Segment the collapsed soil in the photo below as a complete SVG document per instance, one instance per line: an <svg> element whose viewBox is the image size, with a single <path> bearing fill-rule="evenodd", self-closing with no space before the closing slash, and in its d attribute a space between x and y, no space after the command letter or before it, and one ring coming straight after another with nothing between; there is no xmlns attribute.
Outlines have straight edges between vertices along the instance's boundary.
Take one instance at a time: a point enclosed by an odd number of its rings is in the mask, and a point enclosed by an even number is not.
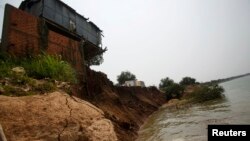
<svg viewBox="0 0 250 141"><path fill-rule="evenodd" d="M17 138L25 140L34 140L38 139L47 140L68 140L110 140L131 141L135 140L138 136L138 130L150 114L157 110L162 105L167 102L166 101L164 94L155 87L124 87L114 86L104 73L87 69L87 83L80 83L72 87L73 91L72 93L82 99L94 105L87 110L82 108L87 103L83 101L83 106L77 104L70 98L63 93L61 97L58 93L54 94L40 94L32 96L11 97L3 96L1 97L5 99L1 104L5 105L5 108L0 108L0 112L5 114L0 115L0 121L6 133L7 139L12 140L16 140ZM70 110L70 115L78 115L73 118L69 115L69 107L65 104L66 102L71 103L70 108L73 104L77 105L77 109ZM99 109L96 114L91 114L91 110ZM17 119L16 123L11 121L11 119ZM51 106L53 103L57 105L56 107ZM8 107L11 102L13 106ZM51 120L52 120L51 124L47 124ZM53 114L53 108L56 108ZM50 115L58 115L55 117ZM98 107L93 109L94 106ZM84 113L85 110L88 113ZM13 118L8 118L7 116L11 117ZM108 132L104 131L108 129Z"/></svg>
<svg viewBox="0 0 250 141"><path fill-rule="evenodd" d="M118 139L122 141L130 141L134 140L138 137L137 133L140 127L144 122L147 118L150 115L166 102L165 95L161 92L155 87L124 87L114 86L112 82L107 78L106 74L88 69L87 72L87 83L88 85L87 90L87 94L83 95L83 99L87 100L99 108L104 111L106 118L110 119L113 122Z"/></svg>

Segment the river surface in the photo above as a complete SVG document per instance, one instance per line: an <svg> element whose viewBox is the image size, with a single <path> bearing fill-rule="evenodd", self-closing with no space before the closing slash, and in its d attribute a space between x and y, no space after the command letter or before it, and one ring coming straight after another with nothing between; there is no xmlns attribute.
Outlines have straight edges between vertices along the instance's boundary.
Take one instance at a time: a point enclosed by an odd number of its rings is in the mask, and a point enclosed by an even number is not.
<svg viewBox="0 0 250 141"><path fill-rule="evenodd" d="M219 84L224 87L225 91L225 99L206 102L201 104L194 105L189 108L176 110L164 108L162 108L158 111L149 117L147 121L141 128L139 132L139 137L137 141L207 141L207 124L250 124L250 76L247 76L230 81Z"/></svg>

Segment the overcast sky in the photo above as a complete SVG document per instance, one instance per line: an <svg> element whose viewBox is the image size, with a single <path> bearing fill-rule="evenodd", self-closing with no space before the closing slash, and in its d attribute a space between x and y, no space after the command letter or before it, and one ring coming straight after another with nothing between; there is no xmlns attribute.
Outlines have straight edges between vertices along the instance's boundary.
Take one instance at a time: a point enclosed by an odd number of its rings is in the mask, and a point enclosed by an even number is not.
<svg viewBox="0 0 250 141"><path fill-rule="evenodd" d="M104 31L103 45L107 46L108 50L104 55L104 63L100 66L91 68L105 72L113 82L117 83L116 78L121 72L127 70L135 74L139 80L145 81L146 85L158 85L161 79L167 76L178 82L185 76L190 76L195 78L199 81L205 81L237 75L250 72L250 0L61 0L78 12L91 20ZM2 25L4 5L7 2L18 7L21 2L18 0L0 0L0 14L1 18L0 31L2 30Z"/></svg>

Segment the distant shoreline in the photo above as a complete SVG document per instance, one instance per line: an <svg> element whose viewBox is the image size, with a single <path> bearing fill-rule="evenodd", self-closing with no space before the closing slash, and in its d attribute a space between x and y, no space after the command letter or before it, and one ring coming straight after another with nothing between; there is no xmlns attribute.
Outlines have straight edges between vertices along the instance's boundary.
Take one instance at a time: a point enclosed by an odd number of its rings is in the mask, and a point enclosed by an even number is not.
<svg viewBox="0 0 250 141"><path fill-rule="evenodd" d="M226 78L214 80L212 80L208 82L204 82L203 84L209 85L213 84L217 84L226 82L231 81L235 79L236 79L248 76L250 75L250 73L246 73L246 74L234 76Z"/></svg>

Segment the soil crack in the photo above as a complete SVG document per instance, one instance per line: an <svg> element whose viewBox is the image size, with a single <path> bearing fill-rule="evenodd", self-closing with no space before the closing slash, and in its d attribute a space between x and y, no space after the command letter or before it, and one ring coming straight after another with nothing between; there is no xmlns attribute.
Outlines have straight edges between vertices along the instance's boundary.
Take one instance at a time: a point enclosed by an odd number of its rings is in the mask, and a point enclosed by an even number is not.
<svg viewBox="0 0 250 141"><path fill-rule="evenodd" d="M70 119L72 114L72 110L70 106L69 105L68 101L68 97L66 97L66 103L65 103L67 106L69 110L69 117L65 119L65 124L62 130L59 132L58 137L58 141L61 141L61 136L67 127L68 127L69 121L68 119Z"/></svg>

